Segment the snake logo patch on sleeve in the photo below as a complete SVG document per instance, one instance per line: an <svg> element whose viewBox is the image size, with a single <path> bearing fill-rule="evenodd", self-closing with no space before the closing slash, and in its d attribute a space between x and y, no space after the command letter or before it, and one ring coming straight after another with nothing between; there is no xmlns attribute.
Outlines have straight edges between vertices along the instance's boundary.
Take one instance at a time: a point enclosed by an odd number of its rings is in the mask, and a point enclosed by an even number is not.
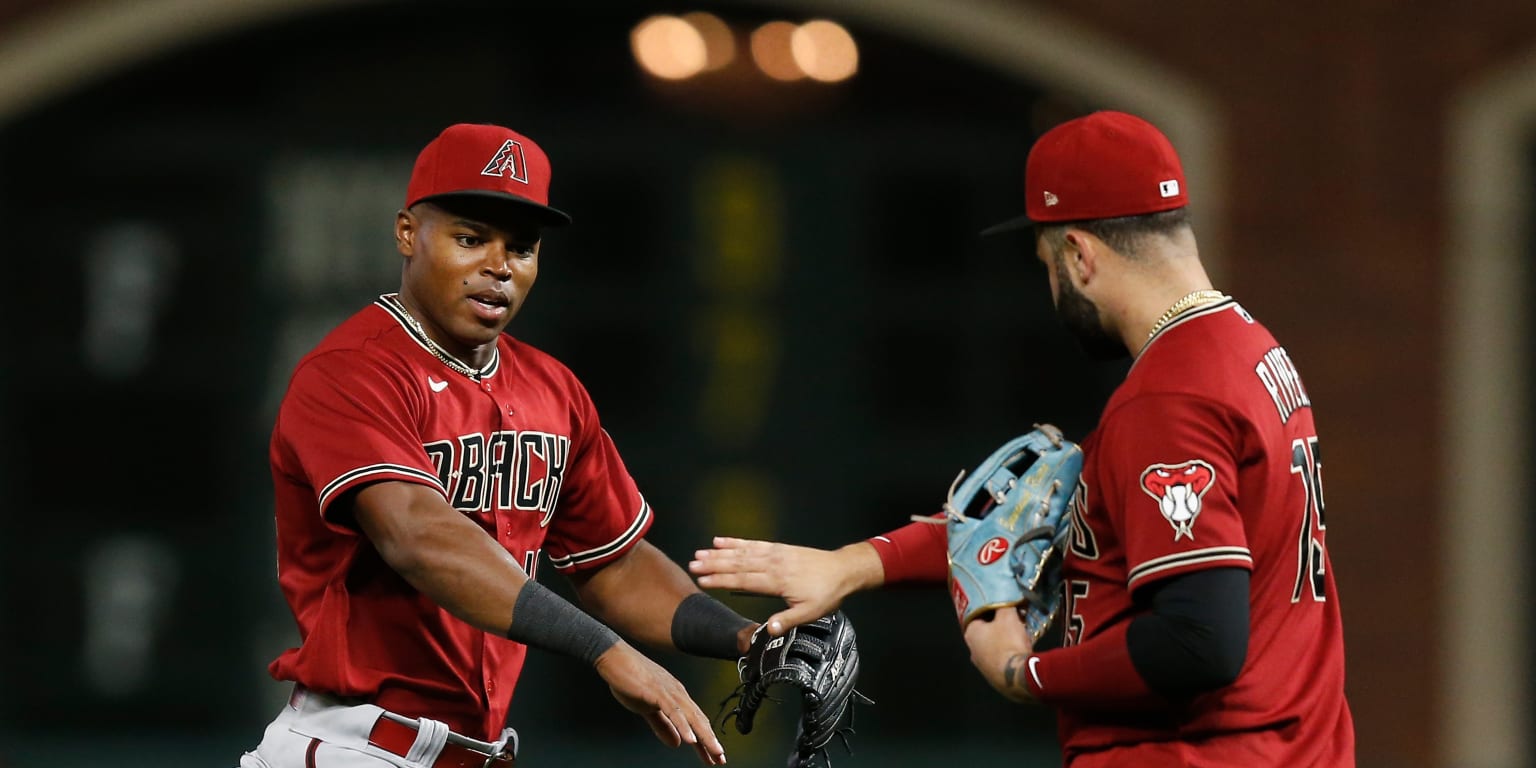
<svg viewBox="0 0 1536 768"><path fill-rule="evenodd" d="M1160 513L1174 529L1174 542L1184 537L1194 540L1193 525L1201 510L1203 496L1214 486L1216 478L1214 468L1204 460L1193 459L1175 464L1152 464L1142 472L1140 481L1142 489L1157 502Z"/></svg>

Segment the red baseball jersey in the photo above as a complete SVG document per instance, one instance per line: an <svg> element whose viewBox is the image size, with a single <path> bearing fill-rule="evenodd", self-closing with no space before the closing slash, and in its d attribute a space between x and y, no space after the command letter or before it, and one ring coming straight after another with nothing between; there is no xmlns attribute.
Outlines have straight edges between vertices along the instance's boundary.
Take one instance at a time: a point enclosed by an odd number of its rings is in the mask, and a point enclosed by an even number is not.
<svg viewBox="0 0 1536 768"><path fill-rule="evenodd" d="M1321 454L1309 396L1287 351L1238 304L1230 299L1185 313L1151 339L1105 408L1098 427L1083 442L1085 465L1071 508L1073 528L1070 549L1064 563L1066 644L1078 644L1125 623L1141 611L1132 606L1132 590L1172 576L1220 566L1250 570L1250 639L1246 662L1234 684L1195 698L1187 707L1154 713L1110 715L1063 706L1058 731L1069 765L1353 767L1354 729L1344 693L1344 651L1339 602L1326 548ZM1042 669L1052 652L1041 653Z"/></svg>
<svg viewBox="0 0 1536 768"><path fill-rule="evenodd" d="M372 481L401 481L429 486L499 541L532 575L542 550L557 570L572 571L600 566L624 553L644 536L653 518L580 381L553 357L503 334L489 363L473 375L461 374L434 355L427 339L391 293L337 327L298 363L279 411L269 450L275 491L279 583L298 623L301 645L283 652L269 667L272 676L336 695L361 698L405 716L440 719L462 734L493 740L503 727L526 654L525 645L472 628L415 590L383 561L336 500Z"/></svg>

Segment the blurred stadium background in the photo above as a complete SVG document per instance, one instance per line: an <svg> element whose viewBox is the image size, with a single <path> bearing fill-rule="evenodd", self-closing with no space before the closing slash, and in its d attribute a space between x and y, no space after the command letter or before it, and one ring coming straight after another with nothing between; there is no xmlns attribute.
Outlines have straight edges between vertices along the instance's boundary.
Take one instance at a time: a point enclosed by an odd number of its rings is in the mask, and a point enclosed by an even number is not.
<svg viewBox="0 0 1536 768"><path fill-rule="evenodd" d="M933 510L955 471L1037 420L1084 435L1125 366L1089 364L1055 326L1044 276L1019 242L979 242L974 232L1019 210L1025 152L1043 128L1098 107L1135 111L1164 126L1184 154L1202 247L1218 281L1272 327L1305 373L1326 447L1330 542L1343 600L1361 767L1521 768L1532 765L1530 530L1531 260L1536 242L1536 4L1515 2L1165 3L883 0L650 3L351 0L0 0L0 220L5 230L7 355L0 377L0 766L234 766L287 696L264 668L295 636L275 584L265 438L290 365L331 325L399 282L390 230L415 150L451 121L501 121L539 140L554 160L553 199L577 224L547 237L540 283L512 332L564 359L585 381L659 517L651 540L681 560L718 532L833 547ZM847 765L1056 764L1050 713L1001 701L970 668L941 591L863 595L846 606L862 634L869 696ZM513 703L529 766L690 765L692 753L666 751L578 664L536 654ZM791 722L772 713L752 738L725 733L732 766L781 766ZM708 709L732 688L731 665L664 656ZM746 614L765 616L772 603L728 596Z"/></svg>

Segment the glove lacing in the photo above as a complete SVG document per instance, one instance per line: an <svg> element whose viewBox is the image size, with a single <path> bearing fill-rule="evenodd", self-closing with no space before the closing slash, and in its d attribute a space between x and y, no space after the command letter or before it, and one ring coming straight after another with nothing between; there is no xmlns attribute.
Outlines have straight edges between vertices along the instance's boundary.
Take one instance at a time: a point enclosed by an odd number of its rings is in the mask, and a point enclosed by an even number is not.
<svg viewBox="0 0 1536 768"><path fill-rule="evenodd" d="M855 735L856 704L874 705L874 701L855 689L848 701L847 714L847 724L836 728L821 746L809 749L798 748L789 764L789 768L815 768L817 758L821 759L825 768L832 768L832 762L828 746L834 736L840 741L846 753L851 756L853 752L847 736ZM803 738L803 722L799 727Z"/></svg>

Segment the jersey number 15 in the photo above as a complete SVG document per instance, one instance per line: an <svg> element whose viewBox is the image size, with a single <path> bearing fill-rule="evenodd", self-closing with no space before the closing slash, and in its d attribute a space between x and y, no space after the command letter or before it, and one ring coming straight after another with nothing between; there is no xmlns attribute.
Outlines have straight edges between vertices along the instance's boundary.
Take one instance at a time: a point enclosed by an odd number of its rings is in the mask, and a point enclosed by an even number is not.
<svg viewBox="0 0 1536 768"><path fill-rule="evenodd" d="M1291 602L1300 602L1305 588L1309 588L1312 601L1326 601L1325 563L1326 565L1324 503L1318 437L1311 436L1294 440L1292 446L1291 473L1297 475L1302 482L1305 496L1305 507L1298 536L1297 573Z"/></svg>

